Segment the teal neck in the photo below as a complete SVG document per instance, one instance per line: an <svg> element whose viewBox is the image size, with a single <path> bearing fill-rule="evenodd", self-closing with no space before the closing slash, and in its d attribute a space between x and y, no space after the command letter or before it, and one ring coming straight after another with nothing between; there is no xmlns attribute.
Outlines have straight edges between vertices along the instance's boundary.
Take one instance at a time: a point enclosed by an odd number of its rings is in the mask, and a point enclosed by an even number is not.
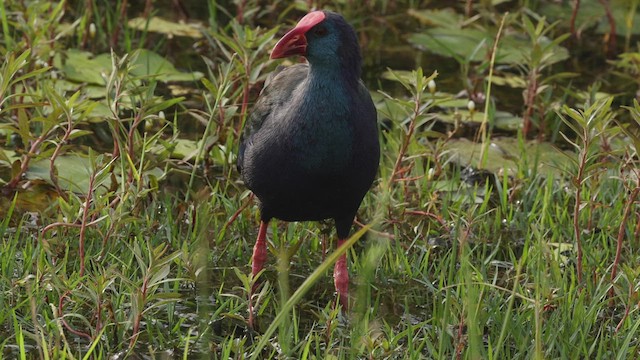
<svg viewBox="0 0 640 360"><path fill-rule="evenodd" d="M345 73L344 69L337 67L333 64L309 64L309 73L307 79L306 78L308 91L307 96L308 100L315 99L316 104L329 104L333 109L327 109L337 114L346 112L349 107L350 98L349 97L350 90L357 89L359 80L352 75ZM318 102L317 99L323 100Z"/></svg>
<svg viewBox="0 0 640 360"><path fill-rule="evenodd" d="M352 139L349 109L353 106L350 94L354 91L350 89L352 81L347 80L340 70L333 67L324 67L316 65L310 65L308 75L303 86L305 90L301 93L304 118L300 120L307 124L300 132L302 136L297 137L295 141L300 141L300 148L304 149L300 154L303 161L303 166L311 170L319 168L326 170L337 170L344 167L351 153ZM321 139L316 142L308 139Z"/></svg>

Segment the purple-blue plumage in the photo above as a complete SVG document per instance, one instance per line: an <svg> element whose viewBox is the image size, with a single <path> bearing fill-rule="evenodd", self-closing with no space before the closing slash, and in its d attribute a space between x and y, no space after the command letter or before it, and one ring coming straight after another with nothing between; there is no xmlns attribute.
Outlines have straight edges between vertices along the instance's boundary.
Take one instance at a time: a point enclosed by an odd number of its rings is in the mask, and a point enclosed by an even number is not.
<svg viewBox="0 0 640 360"><path fill-rule="evenodd" d="M246 185L260 199L261 219L264 225L273 218L289 221L313 221L331 218L335 220L338 237L343 240L347 238L355 215L362 200L375 178L380 156L377 128L376 111L368 90L360 80L361 58L356 35L352 27L338 14L326 11L316 11L305 16L298 25L281 39L272 52L272 58L300 55L307 57L308 64L299 64L277 70L271 77L262 92L246 124L238 155L238 168ZM254 251L254 275L256 262Z"/></svg>

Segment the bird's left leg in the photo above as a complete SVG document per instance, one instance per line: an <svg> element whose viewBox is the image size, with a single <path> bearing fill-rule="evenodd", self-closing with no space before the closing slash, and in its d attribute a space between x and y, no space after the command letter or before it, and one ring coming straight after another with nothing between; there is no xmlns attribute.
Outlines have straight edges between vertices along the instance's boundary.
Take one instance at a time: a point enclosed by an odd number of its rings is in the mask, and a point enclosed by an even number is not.
<svg viewBox="0 0 640 360"><path fill-rule="evenodd" d="M256 242L254 246L252 258L252 281L251 290L249 293L249 318L248 322L251 329L254 328L253 294L257 288L257 281L255 279L263 268L267 258L267 246L266 237L268 222L263 220L260 224L259 230Z"/></svg>
<svg viewBox="0 0 640 360"><path fill-rule="evenodd" d="M339 297L340 302L344 309L348 309L349 304L348 302L349 298L348 295L349 277L348 273L346 253L340 256L335 264L334 271L334 283L336 291ZM338 242L337 248L339 248L343 245L346 240L344 239L339 239Z"/></svg>
<svg viewBox="0 0 640 360"><path fill-rule="evenodd" d="M263 268L267 258L267 247L266 236L268 224L268 221L261 221L257 239L253 249L252 262L252 274L254 278L258 275ZM254 291L255 289L255 282L254 284Z"/></svg>

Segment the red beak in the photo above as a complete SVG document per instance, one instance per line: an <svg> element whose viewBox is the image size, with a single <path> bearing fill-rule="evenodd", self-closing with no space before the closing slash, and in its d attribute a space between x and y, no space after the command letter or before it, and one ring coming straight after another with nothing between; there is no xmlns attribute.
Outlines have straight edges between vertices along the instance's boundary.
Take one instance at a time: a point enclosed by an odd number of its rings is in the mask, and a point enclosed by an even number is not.
<svg viewBox="0 0 640 360"><path fill-rule="evenodd" d="M306 55L307 41L305 35L307 31L325 19L325 14L321 11L314 11L303 17L294 28L284 35L277 43L271 53L271 59L283 58L295 55Z"/></svg>

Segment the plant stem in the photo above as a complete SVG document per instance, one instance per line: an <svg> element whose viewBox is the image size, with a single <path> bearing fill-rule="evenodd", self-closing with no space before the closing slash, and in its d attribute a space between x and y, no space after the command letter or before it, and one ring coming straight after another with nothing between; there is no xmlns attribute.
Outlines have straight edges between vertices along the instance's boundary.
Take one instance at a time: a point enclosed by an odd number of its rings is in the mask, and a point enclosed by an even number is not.
<svg viewBox="0 0 640 360"><path fill-rule="evenodd" d="M481 169L485 164L486 155L489 145L489 136L487 132L487 125L489 118L489 108L491 100L491 93L493 74L498 46L506 19L509 13L507 11L503 16L493 45L487 81L484 114L479 133L483 144L480 156Z"/></svg>
<svg viewBox="0 0 640 360"><path fill-rule="evenodd" d="M619 264L621 256L622 249L626 226L625 225L630 215L632 206L635 202L637 196L640 191L640 187L636 187L631 193L631 194L627 201L620 224L618 233L617 237L617 241L616 252L614 261L612 265L611 276L611 282L613 283L617 275L617 271ZM610 298L613 294L613 286L610 291Z"/></svg>
<svg viewBox="0 0 640 360"><path fill-rule="evenodd" d="M575 2L572 10L572 14L570 20L570 31L571 35L575 38L577 38L577 32L576 34L575 24L577 16L580 6L580 0L575 0Z"/></svg>
<svg viewBox="0 0 640 360"><path fill-rule="evenodd" d="M89 179L89 183L87 195L83 209L79 238L79 247L80 267L80 271L79 275L81 278L84 274L85 268L85 249L84 249L86 229L89 225L88 219L89 211L90 206L92 202L92 194L94 189L94 185L96 173L94 170L91 175Z"/></svg>
<svg viewBox="0 0 640 360"><path fill-rule="evenodd" d="M419 116L421 111L420 108L422 89L417 88L416 93L414 99L414 105L412 118L411 118L408 130L404 138L397 158L394 165L392 173L390 179L389 185L392 186L394 180L399 172L402 161L407 151L410 142L412 137L415 130L415 125Z"/></svg>
<svg viewBox="0 0 640 360"><path fill-rule="evenodd" d="M581 239L581 230L579 224L579 217L580 213L583 176L587 160L589 143L590 143L588 131L585 128L584 139L584 149L580 152L580 157L578 173L575 179L576 189L573 217L573 224L577 249L577 273L578 283L582 285L583 259L583 255Z"/></svg>

